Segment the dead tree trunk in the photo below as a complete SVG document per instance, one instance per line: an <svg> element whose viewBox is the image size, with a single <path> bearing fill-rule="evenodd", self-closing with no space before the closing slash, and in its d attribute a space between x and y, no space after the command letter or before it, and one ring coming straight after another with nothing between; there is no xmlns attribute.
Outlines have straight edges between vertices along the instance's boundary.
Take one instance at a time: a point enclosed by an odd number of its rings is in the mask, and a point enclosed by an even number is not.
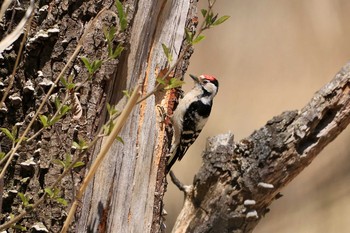
<svg viewBox="0 0 350 233"><path fill-rule="evenodd" d="M81 215L78 220L77 232L83 232L87 229L91 232L156 232L160 231L162 221L161 217L162 203L164 192L164 177L165 153L168 147L166 131L163 125L157 117L158 111L155 104L160 104L164 93L160 93L149 98L135 109L124 128L121 135L125 143L123 145L117 142L108 155L82 201ZM120 93L125 88L121 83L126 83L126 88L131 88L142 79L145 94L151 91L155 86L157 77L166 72L166 58L162 49L162 43L172 49L174 58L181 54L181 48L184 36L184 29L188 22L188 17L192 15L190 1L145 1L134 1L132 23L130 31L130 47L118 65L115 77L112 81L110 90L111 100L116 101L115 93ZM187 67L186 62L180 64L177 74L183 74ZM167 95L162 105L167 108L169 99L171 95Z"/></svg>
<svg viewBox="0 0 350 233"><path fill-rule="evenodd" d="M167 59L162 48L162 44L170 48L174 61L182 52L184 40L184 27L192 27L192 17L195 12L195 4L190 1L159 1L139 0L121 1L126 12L128 24L127 29L118 35L113 42L115 47L121 43L125 48L121 56L115 60L106 59L108 54L103 28L112 25L120 27L114 0L103 0L99 1L36 1L36 10L24 49L23 55L10 92L0 113L0 126L10 129L15 125L19 125L19 136L33 116L41 101L76 49L79 41L85 32L86 37L78 54L92 60L106 60L90 82L83 82L88 75L85 65L78 59L74 59L64 77L73 77L74 83L84 83L77 94L83 110L81 118L77 121L73 121L68 117L53 126L46 129L33 142L25 144L11 165L0 190L4 197L2 209L1 224L7 221L11 213L19 214L22 204L16 193L20 191L30 198L30 203L35 203L43 193L43 189L51 185L62 171L62 167L54 163L53 160L64 160L67 152L71 151L72 143L78 139L91 140L98 130L106 120L106 103L116 104L121 111L127 99L122 93L123 90L131 90L139 82L143 87L143 94L150 92L156 85L156 78L167 72ZM168 133L158 117L157 104L162 104L166 110L173 104L174 92L158 92L136 107L120 135L125 144L116 141L85 194L71 230L75 232L158 232L161 228L162 199L164 194L165 154L169 146ZM58 232L62 226L69 208L61 206L53 201L46 200L45 205L41 205L34 210L35 214L18 223L30 229L35 222L40 222L51 232ZM0 73L5 78L0 80L1 96L12 81L10 76L20 43L20 39L14 45L6 50L1 58ZM74 198L74 192L85 175L85 169L74 169L72 176L64 178L60 187L60 194L70 204ZM20 8L14 5L7 10L5 20L0 29L2 35L19 21L23 15L27 6L23 4ZM191 52L186 52L184 61L179 63L172 76L181 77L186 70ZM89 165L99 151L102 141L83 159ZM11 142L1 134L1 150L7 153L11 148ZM49 116L55 108L54 102L49 102L40 114ZM53 93L51 101L55 96L62 97L62 84L58 84ZM34 135L42 126L37 120L28 135ZM97 15L104 8L109 9L116 14L108 13ZM28 160L34 162L27 165L18 165ZM93 20L93 26L89 26Z"/></svg>
<svg viewBox="0 0 350 233"><path fill-rule="evenodd" d="M308 165L312 162L325 146L337 137L347 126L350 122L350 63L337 74L333 80L316 93L309 103L299 111L288 111L271 119L266 125L238 143L234 143L232 134L219 135L208 140L207 147L203 156L204 164L196 175L192 186L181 186L186 196L184 206L176 222L173 232L252 232L262 217L268 212L268 208L272 201L280 197L280 191Z"/></svg>

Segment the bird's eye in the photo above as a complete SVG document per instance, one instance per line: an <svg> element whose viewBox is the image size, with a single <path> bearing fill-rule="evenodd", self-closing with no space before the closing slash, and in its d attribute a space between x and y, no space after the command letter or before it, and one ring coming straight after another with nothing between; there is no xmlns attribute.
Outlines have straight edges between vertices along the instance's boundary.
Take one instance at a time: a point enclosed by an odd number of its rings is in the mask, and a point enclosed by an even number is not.
<svg viewBox="0 0 350 233"><path fill-rule="evenodd" d="M204 85L205 84L208 83L208 80L203 80Z"/></svg>

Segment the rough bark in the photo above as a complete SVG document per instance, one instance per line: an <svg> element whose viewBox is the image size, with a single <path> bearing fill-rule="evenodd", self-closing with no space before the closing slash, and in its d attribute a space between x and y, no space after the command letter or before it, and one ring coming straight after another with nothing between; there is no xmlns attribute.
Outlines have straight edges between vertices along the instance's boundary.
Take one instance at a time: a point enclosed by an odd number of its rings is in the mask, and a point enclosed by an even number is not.
<svg viewBox="0 0 350 233"><path fill-rule="evenodd" d="M169 147L167 139L170 137L166 128L158 116L156 105L161 104L166 110L171 103L174 93L166 93L165 100L161 103L165 93L159 93L155 96L152 96L135 109L120 135L124 139L124 144L117 143L112 147L82 201L82 207L77 228L77 232L142 232L157 232L162 230L162 201L164 193L165 155ZM167 61L161 46L162 43L172 49L174 59L180 55L184 36L184 27L190 22L187 18L192 14L190 1L144 1L135 2L134 11L130 33L130 47L118 67L117 74L111 84L113 93L122 91L121 80L125 80L126 86L130 88L142 79L145 94L151 91L155 86L157 77L165 73ZM181 62L176 72L180 78L187 67L187 62ZM112 95L111 100L116 99Z"/></svg>
<svg viewBox="0 0 350 233"><path fill-rule="evenodd" d="M106 103L117 104L120 110L124 106L126 97L122 94L122 90L130 90L138 82L143 83L143 94L150 92L156 84L156 78L166 72L167 60L162 49L162 42L171 49L174 60L181 54L183 48L184 28L192 26L192 17L195 12L195 4L189 0L183 1L165 1L131 0L122 2L127 12L129 27L115 39L114 44L123 43L126 48L119 59L106 62L90 82L86 83L80 90L79 98L84 113L79 121L72 121L70 115L52 127L42 132L35 142L25 144L14 161L5 178L1 223L5 222L10 213L16 214L21 211L22 205L20 200L15 194L19 191L26 194L32 203L39 199L45 187L51 185L62 171L62 167L53 163L53 159L64 160L66 152L71 152L72 142L81 138L90 141L106 119ZM164 182L165 156L169 146L170 132L158 117L157 104L161 104L165 109L172 109L176 93L172 91L159 93L149 98L135 109L120 135L125 143L116 142L86 193L71 230L77 232L156 232L161 230L162 220L162 200L165 190ZM31 119L41 100L70 57L83 33L88 29L88 24L104 6L115 12L114 0L78 1L40 1L36 3L37 9L13 87L0 113L0 126L10 129L17 123L24 122L19 125L19 135ZM118 21L112 14L105 14L98 19L86 38L79 55L87 57L90 61L106 59L108 53L105 39L103 35L103 27L113 25L118 27ZM37 222L41 222L51 232L59 231L69 207L62 206L51 200L47 201L20 223L29 229ZM0 74L5 78L0 80L1 98L5 88L9 85L9 75L12 70L20 42L18 41L4 53L0 65ZM71 204L76 187L84 176L86 170L79 168L62 181L60 194ZM1 34L5 33L8 26L20 20L26 6L14 7L6 13L7 19L0 26ZM88 74L82 62L76 58L66 75L74 76L74 82L80 82L86 78ZM172 75L180 78L187 69L190 51ZM8 152L11 147L11 141L1 134L1 151ZM101 141L88 155L83 160L89 165L99 150ZM51 115L56 108L51 101L40 114ZM63 85L59 85L53 93L61 98L64 94ZM29 134L32 135L42 127L38 120ZM34 163L27 165L18 165L33 158ZM13 12L14 22L10 19Z"/></svg>
<svg viewBox="0 0 350 233"><path fill-rule="evenodd" d="M337 137L347 126L350 122L350 64L346 64L332 81L319 90L305 107L299 111L287 111L267 122L265 126L254 132L247 138L237 143L233 142L233 135L229 133L210 138L203 156L204 163L200 170L195 176L193 185L185 187L186 198L184 206L176 222L173 232L252 232L262 217L269 211L268 207L275 199L279 198L281 189L300 173L305 167L309 165L325 146Z"/></svg>

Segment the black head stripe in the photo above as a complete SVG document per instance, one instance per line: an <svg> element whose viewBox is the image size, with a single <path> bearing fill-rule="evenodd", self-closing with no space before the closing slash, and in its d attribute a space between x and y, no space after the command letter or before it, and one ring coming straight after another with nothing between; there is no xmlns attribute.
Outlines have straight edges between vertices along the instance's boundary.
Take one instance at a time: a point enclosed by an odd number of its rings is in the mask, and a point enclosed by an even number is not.
<svg viewBox="0 0 350 233"><path fill-rule="evenodd" d="M210 79L212 80L208 80L215 85L215 87L216 85L218 89L219 85L218 80L214 79Z"/></svg>

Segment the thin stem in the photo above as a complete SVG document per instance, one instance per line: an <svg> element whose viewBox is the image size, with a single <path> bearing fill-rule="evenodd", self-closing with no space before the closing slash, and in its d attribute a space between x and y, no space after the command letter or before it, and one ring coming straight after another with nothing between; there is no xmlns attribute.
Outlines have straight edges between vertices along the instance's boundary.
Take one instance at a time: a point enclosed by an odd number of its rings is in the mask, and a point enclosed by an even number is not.
<svg viewBox="0 0 350 233"><path fill-rule="evenodd" d="M45 105L47 100L53 91L60 79L64 74L70 65L77 56L81 49L86 36L95 22L98 17L104 12L106 8L103 8L97 15L89 24L86 31L84 33L79 41L77 46L74 52L54 82L54 84L52 85L42 101L35 114L23 133L19 139L16 145L10 154L6 164L5 165L0 174L0 179L4 178L5 173L16 151L17 151L25 137L28 133L31 127L34 123L44 105Z"/></svg>
<svg viewBox="0 0 350 233"><path fill-rule="evenodd" d="M93 164L92 164L88 173L84 179L80 188L73 203L63 227L61 233L67 232L69 226L72 221L77 207L88 185L92 179L103 160L116 138L120 132L130 114L135 106L140 95L140 89L141 89L140 85L137 85L133 93L123 111L117 121L112 131L102 146L100 151Z"/></svg>
<svg viewBox="0 0 350 233"><path fill-rule="evenodd" d="M4 230L11 227L12 225L16 223L20 220L27 214L33 210L37 207L44 201L47 196L47 194L48 193L44 192L43 196L36 202L30 207L32 208L23 211L19 214L13 218L9 221L1 225L0 226L0 230ZM63 173L59 175L55 182L50 186L49 185L49 189L54 189L61 181L72 169L77 162L81 160L83 153L80 153L64 171Z"/></svg>
<svg viewBox="0 0 350 233"><path fill-rule="evenodd" d="M178 58L176 61L169 69L163 77L162 80L165 80L178 65L182 60L190 48L191 48L192 44L187 44L184 49L182 53ZM160 83L157 83L153 90L148 93L144 96L139 99L137 103L138 104L145 100L146 99L160 90L162 90L161 85ZM196 34L195 38L198 38L199 34L200 36L202 32L208 29L209 29L209 27L205 27L205 21L204 19L198 31ZM212 11L212 9L216 1L217 0L215 0L212 2L209 0L208 1L208 10L207 14L210 14Z"/></svg>

